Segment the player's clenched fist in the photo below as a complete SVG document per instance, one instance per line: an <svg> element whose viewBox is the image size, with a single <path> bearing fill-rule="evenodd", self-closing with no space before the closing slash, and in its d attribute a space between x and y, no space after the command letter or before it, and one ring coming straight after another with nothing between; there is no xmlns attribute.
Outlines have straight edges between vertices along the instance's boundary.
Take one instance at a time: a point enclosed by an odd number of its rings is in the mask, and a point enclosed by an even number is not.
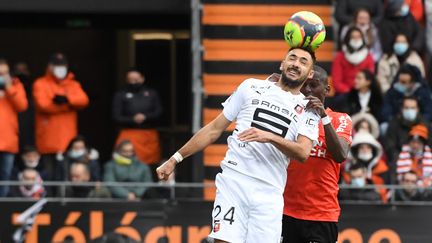
<svg viewBox="0 0 432 243"><path fill-rule="evenodd" d="M177 163L177 161L173 158L171 158L165 162L155 170L159 179L164 181L168 180L169 175L173 172Z"/></svg>

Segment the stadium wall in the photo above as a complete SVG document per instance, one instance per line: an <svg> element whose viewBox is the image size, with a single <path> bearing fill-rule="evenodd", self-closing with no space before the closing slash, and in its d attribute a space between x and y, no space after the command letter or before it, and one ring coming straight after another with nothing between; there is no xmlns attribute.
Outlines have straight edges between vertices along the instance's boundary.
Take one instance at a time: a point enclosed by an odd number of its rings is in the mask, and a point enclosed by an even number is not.
<svg viewBox="0 0 432 243"><path fill-rule="evenodd" d="M212 203L199 201L150 201L143 202L128 202L126 207L125 202L49 202L37 216L32 231L28 233L25 243L52 242L62 242L68 239L72 242L91 242L110 232L114 232L128 236L138 242L151 243L167 242L172 243L199 243L204 241L211 229L211 221L210 214L212 207ZM424 206L347 205L343 205L342 209L343 213L339 226L340 233L338 242L348 243L378 243L382 242L395 243L405 242L414 243L432 242L432 235L430 231L432 224L430 220L424 220L432 218L432 205ZM2 224L1 231L1 242L12 242L10 236L20 227L16 222L16 216L32 205L32 202L14 201L0 202Z"/></svg>

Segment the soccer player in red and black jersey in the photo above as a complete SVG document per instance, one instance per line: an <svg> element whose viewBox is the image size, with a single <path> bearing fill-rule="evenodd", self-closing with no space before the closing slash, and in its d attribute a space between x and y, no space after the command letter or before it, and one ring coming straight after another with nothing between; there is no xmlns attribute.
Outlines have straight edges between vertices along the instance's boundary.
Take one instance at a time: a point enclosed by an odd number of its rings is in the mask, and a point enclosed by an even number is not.
<svg viewBox="0 0 432 243"><path fill-rule="evenodd" d="M324 108L324 100L330 89L327 72L320 67L315 65L313 78L306 81L301 91L310 101L305 109L316 109L321 117L321 121L319 125L319 135L318 144L313 148L309 158L303 163L292 160L287 170L288 174L284 195L283 238L283 243L337 243L338 231L337 225L340 212L337 195L339 190L338 185L341 163L346 159L351 143L351 137L352 123L351 119L347 114L335 112L328 108Z"/></svg>

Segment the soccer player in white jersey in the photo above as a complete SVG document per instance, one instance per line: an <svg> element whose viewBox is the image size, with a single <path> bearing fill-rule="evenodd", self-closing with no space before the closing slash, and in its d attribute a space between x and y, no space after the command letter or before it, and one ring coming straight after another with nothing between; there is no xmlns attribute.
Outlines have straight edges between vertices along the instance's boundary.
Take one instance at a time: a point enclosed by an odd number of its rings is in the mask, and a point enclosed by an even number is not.
<svg viewBox="0 0 432 243"><path fill-rule="evenodd" d="M298 48L293 48L287 54L281 65L282 76L277 83L265 80L248 79L241 83L235 92L223 103L224 109L220 115L200 130L179 150L168 160L156 169L159 179L166 180L181 160L203 149L216 140L235 119L236 127L233 133L228 139L228 150L224 159L221 163L222 172L216 176L216 185L217 189L212 216L213 220L213 227L209 237L218 242L243 243L280 243L283 205L283 195L286 179L286 170L290 159L305 161L308 157L315 141L317 141L319 116L314 112L306 109L307 100L300 92L301 85L308 79L313 77L314 54L306 50Z"/></svg>

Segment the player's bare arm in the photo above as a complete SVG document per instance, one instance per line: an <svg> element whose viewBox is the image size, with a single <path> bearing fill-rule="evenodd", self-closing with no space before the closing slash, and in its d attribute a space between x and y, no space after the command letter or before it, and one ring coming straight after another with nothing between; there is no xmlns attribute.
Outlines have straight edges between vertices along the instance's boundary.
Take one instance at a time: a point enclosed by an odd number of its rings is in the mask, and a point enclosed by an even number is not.
<svg viewBox="0 0 432 243"><path fill-rule="evenodd" d="M264 131L254 127L246 130L242 132L238 135L239 140L243 142L253 142L270 143L272 144L288 157L302 162L306 161L311 151L313 143L310 139L305 136L301 135L298 136L297 141L290 141L270 132Z"/></svg>
<svg viewBox="0 0 432 243"><path fill-rule="evenodd" d="M341 163L346 160L350 147L349 143L343 138L337 135L337 134L331 122L330 124L324 125L325 137L326 142L328 151L329 151L333 158L337 163ZM305 109L314 109L318 114L322 118L327 116L323 103L317 97L311 96L306 97L309 101Z"/></svg>
<svg viewBox="0 0 432 243"><path fill-rule="evenodd" d="M231 122L221 113L220 115L211 122L202 128L178 151L184 159L185 158L197 152L202 150L206 147L211 144L219 138L223 131L229 126ZM169 176L174 170L177 163L176 158L172 157L156 169L157 175L160 180L167 180Z"/></svg>

